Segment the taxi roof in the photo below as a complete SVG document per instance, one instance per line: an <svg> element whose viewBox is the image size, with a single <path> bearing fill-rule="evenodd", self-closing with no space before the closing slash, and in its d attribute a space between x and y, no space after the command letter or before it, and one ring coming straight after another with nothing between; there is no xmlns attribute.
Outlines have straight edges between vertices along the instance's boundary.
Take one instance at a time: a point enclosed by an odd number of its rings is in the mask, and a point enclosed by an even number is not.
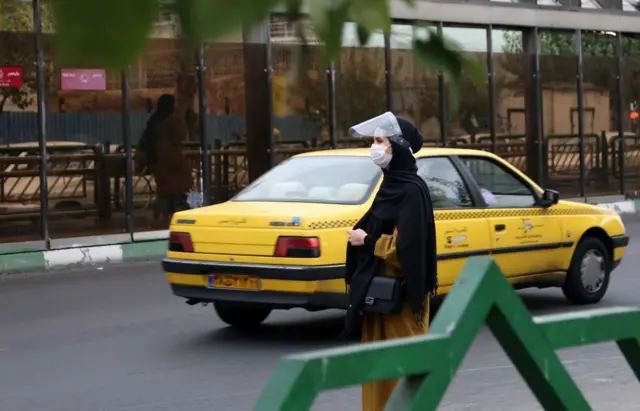
<svg viewBox="0 0 640 411"><path fill-rule="evenodd" d="M495 155L489 152L482 150L467 149L443 147L423 147L415 156L418 158L424 157L450 155L478 155L490 157L496 157ZM332 155L337 156L370 156L370 148L350 148L348 149L332 149L307 152L295 155L295 157L320 156Z"/></svg>

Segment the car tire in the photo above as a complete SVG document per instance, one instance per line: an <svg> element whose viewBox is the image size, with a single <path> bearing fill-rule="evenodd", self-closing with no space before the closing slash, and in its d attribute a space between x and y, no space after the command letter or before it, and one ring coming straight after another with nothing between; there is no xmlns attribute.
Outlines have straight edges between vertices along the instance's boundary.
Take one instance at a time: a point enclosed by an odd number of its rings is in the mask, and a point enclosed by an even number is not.
<svg viewBox="0 0 640 411"><path fill-rule="evenodd" d="M214 303L214 308L219 318L225 323L231 326L241 328L250 328L259 326L270 315L271 309L248 307L250 306L234 305L217 302L218 303Z"/></svg>
<svg viewBox="0 0 640 411"><path fill-rule="evenodd" d="M611 257L604 244L600 239L593 237L585 237L580 242L576 248L562 289L566 298L573 303L578 305L593 304L599 302L604 296L608 288L612 268Z"/></svg>

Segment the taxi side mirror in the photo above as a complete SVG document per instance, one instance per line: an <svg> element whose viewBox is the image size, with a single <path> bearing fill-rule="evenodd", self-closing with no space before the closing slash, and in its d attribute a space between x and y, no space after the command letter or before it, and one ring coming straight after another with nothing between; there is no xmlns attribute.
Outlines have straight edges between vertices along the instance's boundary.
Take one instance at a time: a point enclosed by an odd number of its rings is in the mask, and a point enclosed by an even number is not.
<svg viewBox="0 0 640 411"><path fill-rule="evenodd" d="M540 205L544 207L549 207L554 205L558 203L560 198L560 195L558 191L553 190L549 189L545 189L539 202L539 206Z"/></svg>

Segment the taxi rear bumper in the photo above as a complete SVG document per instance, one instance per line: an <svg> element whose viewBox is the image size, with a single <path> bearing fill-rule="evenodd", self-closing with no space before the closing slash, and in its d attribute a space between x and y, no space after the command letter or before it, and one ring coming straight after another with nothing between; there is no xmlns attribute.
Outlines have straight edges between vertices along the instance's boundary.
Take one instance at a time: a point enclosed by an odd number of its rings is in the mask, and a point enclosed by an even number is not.
<svg viewBox="0 0 640 411"><path fill-rule="evenodd" d="M316 283L336 283L336 279L343 285L344 273L344 265L302 266L294 266L230 263L173 259L167 258L162 261L163 270L170 276L179 279L170 283L173 294L186 299L189 304L220 302L236 303L275 309L304 308L310 310L333 309L344 309L348 305L345 292L333 292L336 288L316 290ZM208 288L204 285L202 278L214 274L236 274L257 277L263 280L263 284L269 283L277 286L258 291ZM283 283L289 287L282 287Z"/></svg>
<svg viewBox="0 0 640 411"><path fill-rule="evenodd" d="M217 290L201 287L171 284L171 288L175 296L186 298L188 303L193 304L202 303L225 302L229 302L241 304L250 304L255 307L262 307L273 309L279 309L302 308L312 311L326 309L345 309L347 305L346 294L330 293L302 293L266 291Z"/></svg>
<svg viewBox="0 0 640 411"><path fill-rule="evenodd" d="M314 281L343 279L345 267L341 264L314 266L252 264L184 260L166 258L162 262L162 266L165 272L198 275L223 274L238 274L255 276L264 279L303 281Z"/></svg>

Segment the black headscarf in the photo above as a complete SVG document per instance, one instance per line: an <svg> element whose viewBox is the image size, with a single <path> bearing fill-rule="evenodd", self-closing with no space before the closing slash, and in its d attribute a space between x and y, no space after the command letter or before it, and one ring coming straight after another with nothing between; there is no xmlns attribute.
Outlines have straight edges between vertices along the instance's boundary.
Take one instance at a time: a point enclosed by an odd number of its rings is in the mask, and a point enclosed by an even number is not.
<svg viewBox="0 0 640 411"><path fill-rule="evenodd" d="M157 99L156 109L149 119L147 123L147 128L152 129L156 127L156 126L174 113L176 104L175 97L169 94L163 94Z"/></svg>
<svg viewBox="0 0 640 411"><path fill-rule="evenodd" d="M354 229L362 228L368 233L365 246L347 246L346 273L345 280L349 287L349 306L347 312L347 332L352 332L351 328L357 324L362 311L368 287L376 273L379 260L373 254L373 247L380 235L391 233L395 226L398 231L396 246L397 254L405 280L405 292L418 322L423 322L426 313L425 298L428 293L435 293L437 285L436 236L434 214L428 187L422 178L418 176L416 161L413 155L422 148L423 136L411 122L401 117L397 117L402 133L402 137L410 143L412 152L391 140L392 150L392 160L384 171L383 181L370 209L356 225Z"/></svg>

